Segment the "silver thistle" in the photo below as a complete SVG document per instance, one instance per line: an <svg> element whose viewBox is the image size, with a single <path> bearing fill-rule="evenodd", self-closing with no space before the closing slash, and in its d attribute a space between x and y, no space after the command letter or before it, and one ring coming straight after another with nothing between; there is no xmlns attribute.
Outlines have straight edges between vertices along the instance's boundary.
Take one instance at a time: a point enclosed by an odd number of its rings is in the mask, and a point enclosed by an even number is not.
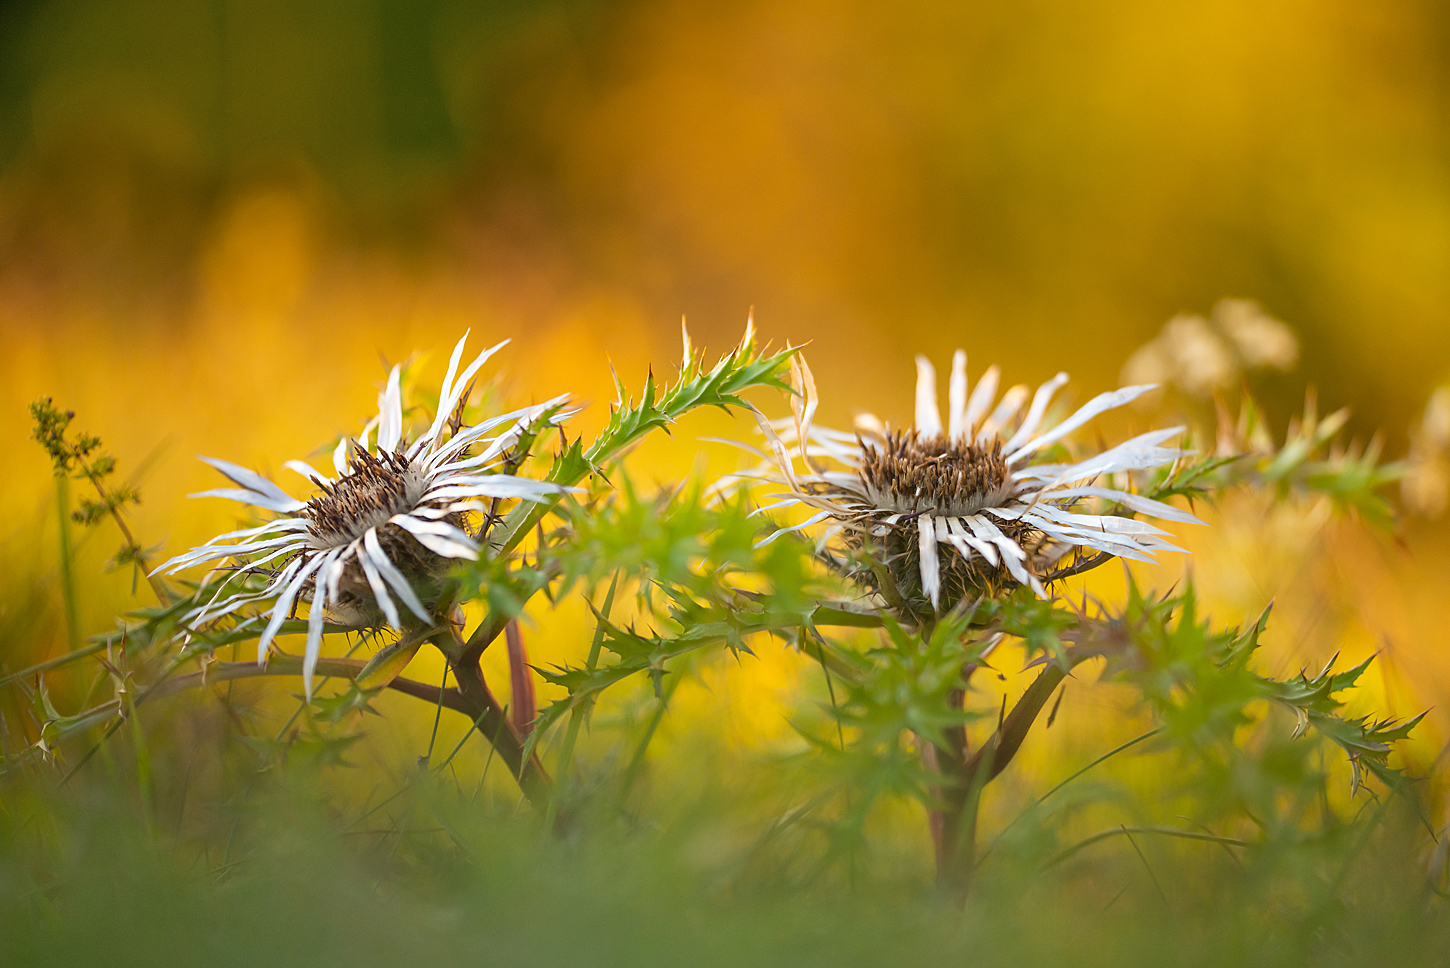
<svg viewBox="0 0 1450 968"><path fill-rule="evenodd" d="M264 663L274 636L299 602L309 602L303 678L309 696L326 616L356 627L386 625L402 631L409 614L426 628L440 621L428 599L455 561L478 559L496 508L483 501L547 501L565 489L557 485L498 471L514 445L525 435L562 421L568 394L463 427L462 409L476 373L508 340L489 348L458 373L467 333L454 348L440 392L437 413L427 430L411 442L405 439L399 366L393 367L379 399L379 411L357 440L342 439L332 456L337 477L327 477L305 462L293 460L284 464L315 484L316 492L300 501L260 474L227 461L201 457L238 487L204 491L192 497L223 497L275 513L276 518L258 526L225 533L165 563L156 571L169 574L198 565L231 569L209 600L186 613L185 623L194 628L254 605L265 606L248 620L268 619L259 637L258 663ZM235 589L247 576L261 576L263 588Z"/></svg>
<svg viewBox="0 0 1450 968"><path fill-rule="evenodd" d="M774 425L757 414L771 451L766 466L745 475L786 486L763 511L801 505L816 511L807 519L774 532L760 543L822 523L821 550L830 560L909 617L927 615L969 597L1021 583L1046 598L1043 580L1065 555L1085 549L1108 556L1150 561L1156 551L1183 551L1165 540L1166 532L1145 521L1119 514L1086 512L1082 506L1090 500L1170 521L1203 524L1195 516L1154 499L1096 483L1102 476L1169 464L1185 452L1160 445L1183 431L1183 426L1151 431L1095 455L1067 463L1037 463L1038 456L1101 413L1122 406L1154 387L1132 386L1099 395L1060 422L1048 426L1048 406L1068 378L1062 372L1033 392L1016 385L997 398L1000 368L990 367L969 394L965 352L954 354L945 425L938 405L935 369L919 355L914 427L895 431L870 415L857 419L858 433L845 433L813 424L818 402L813 376L800 354L793 358L794 418Z"/></svg>

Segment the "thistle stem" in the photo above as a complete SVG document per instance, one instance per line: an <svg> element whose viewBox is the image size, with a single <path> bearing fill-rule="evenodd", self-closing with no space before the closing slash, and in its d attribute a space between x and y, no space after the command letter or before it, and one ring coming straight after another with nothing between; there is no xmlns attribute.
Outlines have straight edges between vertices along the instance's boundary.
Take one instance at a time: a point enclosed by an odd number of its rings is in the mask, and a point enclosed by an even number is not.
<svg viewBox="0 0 1450 968"><path fill-rule="evenodd" d="M943 729L944 744L923 743L924 762L943 777L944 782L937 792L942 805L928 812L934 843L938 887L959 904L964 902L969 891L974 864L976 804L981 789L974 786L967 768L967 738L964 724ZM965 689L956 689L948 697L951 707L960 711L965 705Z"/></svg>
<svg viewBox="0 0 1450 968"><path fill-rule="evenodd" d="M504 710L488 688L477 664L455 663L450 659L450 667L458 684L458 692L468 705L483 735L494 737L494 748L516 779L522 791L536 807L547 809L552 782L536 754L524 758L525 742L507 719Z"/></svg>
<svg viewBox="0 0 1450 968"><path fill-rule="evenodd" d="M1115 556L1106 552L1101 552L1079 560L1071 565L1060 568L1046 575L1041 577L1042 583L1047 584L1090 571L1112 560Z"/></svg>
<svg viewBox="0 0 1450 968"><path fill-rule="evenodd" d="M924 743L923 762L944 778L938 794L943 806L929 813L936 856L938 886L958 903L964 903L970 889L975 863L975 837L979 802L984 787L1007 767L1020 748L1028 732L1066 673L1059 665L1047 665L1005 717L991 737L968 757L964 726L943 729L945 744ZM965 689L954 691L950 697L954 709L964 708Z"/></svg>
<svg viewBox="0 0 1450 968"><path fill-rule="evenodd" d="M451 624L429 637L443 654L454 676L459 694L470 707L468 714L474 719L483 735L494 737L494 746L525 794L536 807L547 810L552 788L552 781L535 753L525 756L526 742L512 722L508 722L503 707L492 694L485 681L480 666L481 653L469 648L461 636L459 627Z"/></svg>

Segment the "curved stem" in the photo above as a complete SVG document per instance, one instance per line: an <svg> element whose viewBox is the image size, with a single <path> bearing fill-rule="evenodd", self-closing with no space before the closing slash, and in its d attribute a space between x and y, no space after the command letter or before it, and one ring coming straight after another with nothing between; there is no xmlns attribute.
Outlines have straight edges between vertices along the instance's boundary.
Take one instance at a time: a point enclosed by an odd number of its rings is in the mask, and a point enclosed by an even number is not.
<svg viewBox="0 0 1450 968"><path fill-rule="evenodd" d="M1038 715L1066 673L1062 668L1054 664L1046 667L1028 688L991 737L966 762L966 772L969 783L984 785L1000 774L1013 759Z"/></svg>
<svg viewBox="0 0 1450 968"><path fill-rule="evenodd" d="M302 675L302 658L274 654L265 666L248 661L214 663L205 670L167 679L137 698L142 702L171 696L190 688L213 682L268 676ZM441 689L435 685L399 677L388 683L388 688L467 715L474 715L477 710L454 688ZM321 675L355 680L367 663L363 659L318 658L316 672Z"/></svg>
<svg viewBox="0 0 1450 968"><path fill-rule="evenodd" d="M493 737L493 745L531 802L537 807L547 810L552 790L552 781L535 752L525 756L526 742L505 715L504 708L491 693L483 677L479 662L479 654L473 652L462 639L457 627L451 625L430 638L443 653L453 673L459 694L469 706L469 714L483 735Z"/></svg>
<svg viewBox="0 0 1450 968"><path fill-rule="evenodd" d="M391 680L388 688L462 714L476 722L483 736L492 737L498 752L531 802L541 807L546 804L552 783L537 756L523 757L524 742L506 721L502 708L488 690L478 666L449 660L458 686L445 688L401 677ZM303 658L274 654L265 666L250 662L215 662L204 670L163 680L136 696L137 704L170 696L208 683L259 677L302 674ZM355 680L367 663L362 659L319 658L315 671L321 675ZM118 710L113 702L74 718L78 726L88 727L114 717Z"/></svg>
<svg viewBox="0 0 1450 968"><path fill-rule="evenodd" d="M1211 833L1202 833L1161 826L1121 826L1091 836L1061 851L1042 866L1044 870L1061 863L1085 848L1099 842L1119 835L1146 834L1155 834L1199 841L1246 848L1254 846L1252 843L1237 839L1215 835Z"/></svg>
<svg viewBox="0 0 1450 968"><path fill-rule="evenodd" d="M1106 552L1101 552L1081 560L1074 564L1057 570L1041 578L1044 583L1049 583L1060 580L1092 570L1114 559L1115 556Z"/></svg>
<svg viewBox="0 0 1450 968"><path fill-rule="evenodd" d="M967 756L965 729L944 729L945 745L928 745L923 754L929 754L927 765L942 775L945 781L939 793L944 806L931 817L937 858L938 885L959 903L965 902L976 861L974 857L976 820L981 793L987 784L1002 772L1016 755L1032 725L1066 674L1065 670L1054 664L1043 669L989 739L971 755ZM962 703L963 693L953 693L953 704ZM1091 657L1084 655L1072 663Z"/></svg>

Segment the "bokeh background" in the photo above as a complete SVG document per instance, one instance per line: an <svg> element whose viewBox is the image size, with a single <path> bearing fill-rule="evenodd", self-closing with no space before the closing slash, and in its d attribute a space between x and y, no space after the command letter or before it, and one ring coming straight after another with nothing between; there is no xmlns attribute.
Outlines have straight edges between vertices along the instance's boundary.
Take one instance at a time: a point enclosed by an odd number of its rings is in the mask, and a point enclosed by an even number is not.
<svg viewBox="0 0 1450 968"><path fill-rule="evenodd" d="M1117 384L1124 361L1176 313L1206 313L1223 297L1253 298L1300 335L1299 368L1255 383L1279 435L1312 384L1324 410L1353 406L1352 432L1401 455L1432 387L1450 378L1450 11L1436 0L1209 0L1199 3L780 2L355 0L20 0L0 6L0 494L0 562L11 669L66 647L55 578L54 486L42 452L26 442L28 402L54 395L140 479L139 533L173 553L231 522L227 508L180 498L212 483L196 452L270 469L357 428L370 411L384 364L431 349L430 371L467 326L477 344L511 336L500 393L523 400L571 390L591 404L578 423L586 431L607 416L611 365L633 386L650 365L669 373L685 315L697 342L721 351L737 340L750 307L765 338L809 345L826 421L842 427L857 409L908 420L913 354L968 348L975 372L998 360L1010 382L1036 382L1069 368L1079 400ZM1409 518L1391 541L1309 507L1271 514L1249 500L1224 507L1212 537L1191 537L1197 570L1225 624L1243 622L1276 597L1276 670L1385 652L1372 699L1403 715L1450 697L1442 590L1450 586L1444 526ZM791 734L783 714L762 697L789 697L802 671L785 653L717 668L683 705L728 724L721 734L747 748ZM100 631L130 599L130 576L94 577L115 543L100 531L77 551L83 632ZM669 481L695 467L694 435L730 430L723 420L682 429L679 444L642 454L642 474ZM536 659L575 657L585 617L575 614L534 633ZM1064 711L1082 725L1130 715L1127 698L1074 691ZM1425 760L1436 754L1447 723L1440 711L1425 726ZM1175 561L1153 580L1165 587L1183 572Z"/></svg>

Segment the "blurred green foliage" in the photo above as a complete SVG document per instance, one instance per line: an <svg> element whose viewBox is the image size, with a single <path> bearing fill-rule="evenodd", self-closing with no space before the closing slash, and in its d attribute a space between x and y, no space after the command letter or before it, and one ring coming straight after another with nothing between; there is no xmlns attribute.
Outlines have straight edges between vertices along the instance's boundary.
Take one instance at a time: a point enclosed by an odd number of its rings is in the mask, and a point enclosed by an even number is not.
<svg viewBox="0 0 1450 968"><path fill-rule="evenodd" d="M348 964L367 965L425 960L434 964L792 965L987 964L1332 966L1362 964L1367 956L1395 965L1442 965L1450 925L1400 873L1409 855L1397 816L1361 842L1341 838L1312 857L1303 850L1238 867L1217 844L1193 845L1195 855L1175 854L1138 833L1146 861L1133 854L1070 878L1019 867L984 869L978 899L963 915L940 904L919 884L881 878L805 892L749 863L752 852L731 851L733 821L706 804L669 829L592 837L573 843L540 841L536 823L509 815L512 805L460 802L449 782L414 776L403 795L342 809L317 802L314 775L337 766L294 760L288 770L256 776L244 798L221 804L168 801L159 833L149 835L136 818L134 803L103 782L56 797L7 796L0 812L0 929L10 963L32 965ZM1305 917L1295 888L1343 862L1342 901Z"/></svg>

